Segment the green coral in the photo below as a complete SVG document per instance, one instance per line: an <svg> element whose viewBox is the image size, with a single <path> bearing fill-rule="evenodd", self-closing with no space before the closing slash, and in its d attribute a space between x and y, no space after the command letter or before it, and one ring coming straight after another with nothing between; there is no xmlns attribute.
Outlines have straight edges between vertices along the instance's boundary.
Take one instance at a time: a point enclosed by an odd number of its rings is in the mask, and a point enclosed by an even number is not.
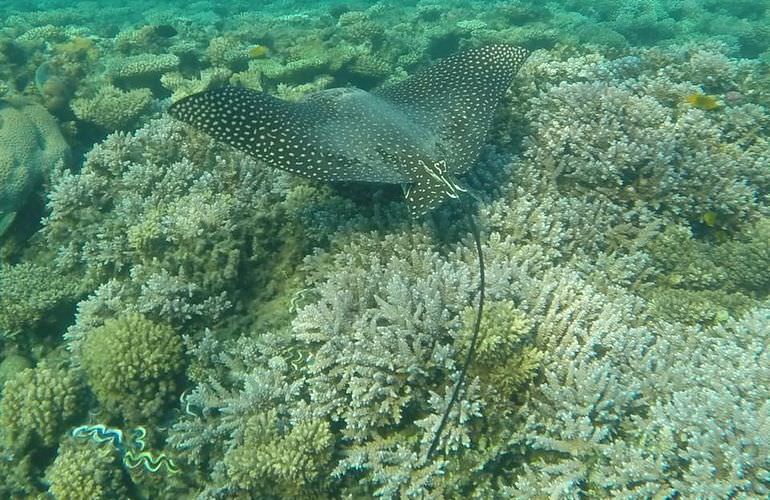
<svg viewBox="0 0 770 500"><path fill-rule="evenodd" d="M291 426L281 422L275 409L250 416L244 427L242 442L227 453L224 462L227 473L233 484L239 488L254 493L259 498L306 498L314 491L319 490L330 465L334 439L327 422L315 419L300 421Z"/></svg>
<svg viewBox="0 0 770 500"><path fill-rule="evenodd" d="M719 243L696 239L688 228L680 225L670 225L650 242L647 249L653 260L653 265L658 276L658 286L646 289L645 295L649 300L654 311L664 318L689 324L711 324L722 321L729 316L737 316L757 304L757 299L761 300L770 294L770 248L767 243L770 239L770 219L762 217L735 234L732 239Z"/></svg>
<svg viewBox="0 0 770 500"><path fill-rule="evenodd" d="M7 380L11 380L15 375L24 370L32 367L31 362L25 357L18 354L10 354L5 356L0 364L0 391Z"/></svg>
<svg viewBox="0 0 770 500"><path fill-rule="evenodd" d="M352 60L350 64L345 67L345 71L353 78L356 84L370 86L377 83L380 83L385 80L393 73L393 69L387 61L379 57L367 53L363 53Z"/></svg>
<svg viewBox="0 0 770 500"><path fill-rule="evenodd" d="M738 316L743 312L755 305L755 301L741 293L730 293L723 290L693 290L661 287L648 292L650 306L658 317L687 324L700 324L709 325L723 322L733 315Z"/></svg>
<svg viewBox="0 0 770 500"><path fill-rule="evenodd" d="M0 425L5 443L10 449L23 450L38 440L43 446L54 446L63 430L79 413L79 404L82 393L82 386L79 380L70 370L48 366L45 362L35 368L24 370L5 384L0 405Z"/></svg>
<svg viewBox="0 0 770 500"><path fill-rule="evenodd" d="M117 318L109 319L101 326L88 333L82 344L82 363L89 384L100 403L109 411L121 415L129 421L138 422L158 418L165 405L176 396L178 379L184 369L184 359L181 339L170 326L153 322L140 314L129 313Z"/></svg>
<svg viewBox="0 0 770 500"><path fill-rule="evenodd" d="M8 265L0 264L0 288L3 292L0 296L0 337L9 337L17 335L32 328L45 319L51 319L51 311L57 307L71 301L77 296L79 287L77 281L57 272L48 266L29 262L24 262L16 265Z"/></svg>
<svg viewBox="0 0 770 500"><path fill-rule="evenodd" d="M0 498L16 499L39 498L34 495L40 494L40 487L38 475L39 466L34 459L33 454L26 454L22 456L13 455L14 460L0 460Z"/></svg>
<svg viewBox="0 0 770 500"><path fill-rule="evenodd" d="M78 344L106 319L127 312L143 313L194 333L199 327L212 327L229 308L245 297L245 308L283 292L288 277L310 247L324 244L330 233L328 224L340 224L339 206L324 202L331 197L329 190L314 190L297 198L303 182L274 170L260 168L244 156L222 148L206 137L198 135L191 139L180 123L164 117L131 134L114 133L89 153L79 172L63 171L54 182L43 233L46 248L56 252L56 259L72 263L90 285L88 298L78 305L78 318L64 336L73 352L80 353ZM286 264L264 266L265 259ZM314 225L304 223L312 217Z"/></svg>
<svg viewBox="0 0 770 500"><path fill-rule="evenodd" d="M531 344L533 340L533 329L524 312L516 308L515 304L510 300L490 301L485 306L483 319L481 323L475 358L469 372L470 376L480 376L485 391L490 391L494 393L486 395L487 400L501 402L500 411L511 411L513 407L510 402L520 396L525 387L536 375L544 354ZM476 309L468 307L465 312L464 320L467 334L461 340L463 353L468 349L472 330L470 327L475 319Z"/></svg>
<svg viewBox="0 0 770 500"><path fill-rule="evenodd" d="M763 217L742 230L736 238L716 248L714 258L715 262L726 270L727 278L727 283L730 288L765 297L770 293L770 243L770 217Z"/></svg>
<svg viewBox="0 0 770 500"><path fill-rule="evenodd" d="M72 440L68 440L63 443L53 464L47 471L45 478L49 486L49 493L58 500L77 500L85 498L95 500L121 498L128 498L127 483L118 454L114 451L105 453L103 449L92 443L81 444Z"/></svg>

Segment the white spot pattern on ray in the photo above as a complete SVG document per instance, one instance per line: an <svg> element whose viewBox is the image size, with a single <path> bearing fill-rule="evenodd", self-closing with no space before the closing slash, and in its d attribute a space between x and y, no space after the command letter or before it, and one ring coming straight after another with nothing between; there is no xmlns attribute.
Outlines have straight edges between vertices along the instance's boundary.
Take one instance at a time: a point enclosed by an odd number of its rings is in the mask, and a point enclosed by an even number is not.
<svg viewBox="0 0 770 500"><path fill-rule="evenodd" d="M332 89L313 93L298 103L289 103L266 94L229 86L185 97L170 108L171 114L214 137L277 168L322 181L359 181L408 184L407 201L414 216L421 215L462 191L453 176L465 172L477 159L498 104L528 53L524 48L502 45L494 45L454 55L391 87L373 93L351 88Z"/></svg>

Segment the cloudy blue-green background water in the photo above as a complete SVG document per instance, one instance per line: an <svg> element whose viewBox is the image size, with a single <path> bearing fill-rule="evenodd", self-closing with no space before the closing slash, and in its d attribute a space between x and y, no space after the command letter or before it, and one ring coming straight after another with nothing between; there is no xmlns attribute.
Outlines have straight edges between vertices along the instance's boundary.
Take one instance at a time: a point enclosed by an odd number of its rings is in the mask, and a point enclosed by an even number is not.
<svg viewBox="0 0 770 500"><path fill-rule="evenodd" d="M0 5L0 498L114 499L371 498L768 498L770 486L770 26L767 1L383 1L77 2L4 0ZM432 104L436 116L460 114L486 91L489 72L457 64L412 81L408 79L458 53L499 44L524 47L530 54L494 111L478 160L455 173L472 194L449 201L419 220L410 217L399 185L317 182L269 166L168 116L169 105L188 96L230 84L292 102L331 88L354 87L373 92L400 84L415 102L440 93L456 78L470 86ZM479 227L486 271L484 311L473 363L440 437L436 433L471 344L481 278L468 214ZM440 138L447 149L472 143L459 125ZM328 125L328 144L345 145ZM395 151L377 151L381 158L400 158Z"/></svg>

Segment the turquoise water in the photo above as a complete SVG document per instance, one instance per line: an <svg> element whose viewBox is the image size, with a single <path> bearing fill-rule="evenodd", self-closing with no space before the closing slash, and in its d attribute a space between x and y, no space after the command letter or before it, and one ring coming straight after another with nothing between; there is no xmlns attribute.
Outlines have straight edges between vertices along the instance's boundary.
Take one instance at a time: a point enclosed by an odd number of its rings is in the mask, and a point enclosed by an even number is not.
<svg viewBox="0 0 770 500"><path fill-rule="evenodd" d="M506 498L768 498L770 487L770 26L767 1L557 1L548 3L524 1L263 2L106 2L4 1L0 6L0 498ZM473 228L483 255L483 281Z"/></svg>

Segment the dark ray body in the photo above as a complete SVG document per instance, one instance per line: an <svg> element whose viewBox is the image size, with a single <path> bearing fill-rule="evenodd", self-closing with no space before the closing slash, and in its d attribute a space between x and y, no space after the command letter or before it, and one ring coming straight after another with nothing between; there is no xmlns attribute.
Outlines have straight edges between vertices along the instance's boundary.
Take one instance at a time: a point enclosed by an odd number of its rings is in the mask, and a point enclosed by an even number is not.
<svg viewBox="0 0 770 500"><path fill-rule="evenodd" d="M463 190L454 178L473 165L477 159L498 104L528 53L522 48L503 45L493 45L460 53L438 62L424 71L386 89L370 92L352 88L333 89L311 93L298 103L288 102L266 94L236 87L226 87L203 92L182 99L170 107L171 115L272 166L314 179L326 181L359 181L404 184L411 214L420 216Z"/></svg>

